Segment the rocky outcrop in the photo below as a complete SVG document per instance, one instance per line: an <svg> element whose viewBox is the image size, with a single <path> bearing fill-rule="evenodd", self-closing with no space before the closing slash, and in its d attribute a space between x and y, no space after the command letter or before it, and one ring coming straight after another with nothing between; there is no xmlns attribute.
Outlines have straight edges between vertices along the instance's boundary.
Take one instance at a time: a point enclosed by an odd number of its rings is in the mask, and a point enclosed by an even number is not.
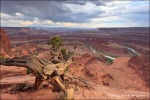
<svg viewBox="0 0 150 100"><path fill-rule="evenodd" d="M92 56L88 54L84 54L79 57L77 57L73 60L76 62L76 65L72 66L72 64L69 68L70 74L71 72L74 76L81 77L93 83L98 84L102 86L109 87L118 88L127 90L140 91L148 91L148 88L144 86L143 87L143 82L141 78L139 76L135 71L135 70L129 67L128 66L128 59L129 61L130 57L119 57L115 59L113 64L110 66L106 66L102 61L97 58L93 58Z"/></svg>
<svg viewBox="0 0 150 100"><path fill-rule="evenodd" d="M0 78L1 76L1 79L8 77L20 76L28 74L27 73L27 69L25 68L13 66L9 67L1 65L0 67L1 71Z"/></svg>
<svg viewBox="0 0 150 100"><path fill-rule="evenodd" d="M0 28L0 35L1 43L0 41L1 54L4 55L5 55L5 53L9 55L10 57L11 55L11 45L10 40L6 33L4 29ZM4 50L4 52L1 51Z"/></svg>
<svg viewBox="0 0 150 100"><path fill-rule="evenodd" d="M150 83L150 61L149 63L150 59L150 55L142 55L138 56L133 56L128 62L128 67L130 67L136 70L136 72L140 75L144 82L145 82L146 86L150 87L149 85Z"/></svg>

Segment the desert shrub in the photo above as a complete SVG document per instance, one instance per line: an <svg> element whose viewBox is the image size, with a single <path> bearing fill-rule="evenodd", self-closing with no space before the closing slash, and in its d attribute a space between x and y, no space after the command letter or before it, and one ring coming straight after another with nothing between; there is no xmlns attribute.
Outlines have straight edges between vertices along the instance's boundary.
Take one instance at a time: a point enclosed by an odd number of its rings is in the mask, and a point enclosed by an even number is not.
<svg viewBox="0 0 150 100"><path fill-rule="evenodd" d="M62 55L66 55L66 48L62 48L61 51Z"/></svg>
<svg viewBox="0 0 150 100"><path fill-rule="evenodd" d="M64 48L62 48L61 51L62 55L64 60L67 61L74 53L75 52L69 51L68 51Z"/></svg>
<svg viewBox="0 0 150 100"><path fill-rule="evenodd" d="M57 36L55 36L51 38L50 39L47 43L49 45L51 45L50 50L50 54L52 55L51 60L52 63L56 64L61 62L61 60L66 61L73 56L74 52L71 51L66 49L67 48L63 48L63 42L61 38ZM74 48L76 48L75 46Z"/></svg>
<svg viewBox="0 0 150 100"><path fill-rule="evenodd" d="M106 59L109 64L113 64L113 60L109 58L106 58Z"/></svg>
<svg viewBox="0 0 150 100"><path fill-rule="evenodd" d="M75 52L69 51L68 51L65 58L67 58L64 60L68 60L74 53Z"/></svg>
<svg viewBox="0 0 150 100"><path fill-rule="evenodd" d="M27 70L27 74L31 74L32 72L32 70L28 69Z"/></svg>
<svg viewBox="0 0 150 100"><path fill-rule="evenodd" d="M47 43L48 45L52 45L52 49L56 50L56 51L60 49L60 48L63 44L63 42L61 38L57 36L55 36L51 38L50 39Z"/></svg>
<svg viewBox="0 0 150 100"><path fill-rule="evenodd" d="M4 60L8 58L2 55L0 55L0 60Z"/></svg>

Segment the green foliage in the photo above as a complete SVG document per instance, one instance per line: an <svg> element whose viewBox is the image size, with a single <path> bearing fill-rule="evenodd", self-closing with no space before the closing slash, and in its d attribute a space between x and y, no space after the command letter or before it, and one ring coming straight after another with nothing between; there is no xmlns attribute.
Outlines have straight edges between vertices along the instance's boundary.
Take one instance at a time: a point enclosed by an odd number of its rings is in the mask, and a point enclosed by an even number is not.
<svg viewBox="0 0 150 100"><path fill-rule="evenodd" d="M106 58L108 63L109 64L113 64L113 60L110 58Z"/></svg>
<svg viewBox="0 0 150 100"><path fill-rule="evenodd" d="M32 70L28 69L27 70L27 74L31 74L32 72Z"/></svg>
<svg viewBox="0 0 150 100"><path fill-rule="evenodd" d="M63 56L66 55L66 50L67 52L66 48L62 48L61 51L61 52Z"/></svg>
<svg viewBox="0 0 150 100"><path fill-rule="evenodd" d="M48 45L52 45L52 48L56 50L56 51L60 49L59 48L63 45L63 42L61 38L57 36L55 36L51 38L50 39L47 43Z"/></svg>
<svg viewBox="0 0 150 100"><path fill-rule="evenodd" d="M63 49L62 47L61 52L63 56L63 59L66 61L75 53L71 51L67 51L64 47Z"/></svg>
<svg viewBox="0 0 150 100"><path fill-rule="evenodd" d="M59 58L62 60L63 60L67 61L74 53L70 51L67 51L66 48L62 48L63 44L63 42L61 38L57 36L55 36L51 38L50 39L47 43L49 45L51 45L51 50L50 50L52 57L53 55L52 59L54 58L58 59L56 58L60 59ZM57 60L53 60L51 61L55 64L59 62Z"/></svg>
<svg viewBox="0 0 150 100"><path fill-rule="evenodd" d="M3 61L4 60L8 58L2 55L0 55L0 60L2 60Z"/></svg>
<svg viewBox="0 0 150 100"><path fill-rule="evenodd" d="M66 56L66 60L68 60L74 53L75 52L69 51L68 51Z"/></svg>

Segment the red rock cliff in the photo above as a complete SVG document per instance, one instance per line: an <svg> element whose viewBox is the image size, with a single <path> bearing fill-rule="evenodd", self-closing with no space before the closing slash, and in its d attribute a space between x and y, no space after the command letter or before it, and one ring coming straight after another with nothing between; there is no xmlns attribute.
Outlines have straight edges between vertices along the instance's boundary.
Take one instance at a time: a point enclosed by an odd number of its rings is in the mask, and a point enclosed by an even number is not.
<svg viewBox="0 0 150 100"><path fill-rule="evenodd" d="M149 63L150 59L150 55L142 55L138 56L135 56L131 57L131 58L128 62L128 67L130 67L136 70L136 71L141 77L145 82L148 87L149 87L150 79L150 61Z"/></svg>
<svg viewBox="0 0 150 100"><path fill-rule="evenodd" d="M3 49L4 51L4 52L10 56L11 56L11 45L10 40L6 33L4 29L0 28L0 46L1 52L0 52L3 56L4 55L2 51Z"/></svg>

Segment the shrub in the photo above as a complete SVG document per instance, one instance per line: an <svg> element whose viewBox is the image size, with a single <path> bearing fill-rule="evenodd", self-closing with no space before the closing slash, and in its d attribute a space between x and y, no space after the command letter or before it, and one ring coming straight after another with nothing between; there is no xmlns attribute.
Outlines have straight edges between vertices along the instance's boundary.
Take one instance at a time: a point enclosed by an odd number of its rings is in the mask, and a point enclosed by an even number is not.
<svg viewBox="0 0 150 100"><path fill-rule="evenodd" d="M109 58L106 58L108 63L111 64L113 64L113 60Z"/></svg>
<svg viewBox="0 0 150 100"><path fill-rule="evenodd" d="M32 70L28 69L27 70L27 74L31 74L32 72Z"/></svg>
<svg viewBox="0 0 150 100"><path fill-rule="evenodd" d="M75 53L71 51L67 51L64 47L63 49L62 47L61 52L63 56L63 59L66 61Z"/></svg>
<svg viewBox="0 0 150 100"><path fill-rule="evenodd" d="M2 60L3 61L4 60L8 58L2 55L0 55L0 60Z"/></svg>
<svg viewBox="0 0 150 100"><path fill-rule="evenodd" d="M56 36L55 36L51 38L50 39L47 43L48 45L52 45L52 49L56 50L57 52L59 49L63 44L62 39L60 37Z"/></svg>

